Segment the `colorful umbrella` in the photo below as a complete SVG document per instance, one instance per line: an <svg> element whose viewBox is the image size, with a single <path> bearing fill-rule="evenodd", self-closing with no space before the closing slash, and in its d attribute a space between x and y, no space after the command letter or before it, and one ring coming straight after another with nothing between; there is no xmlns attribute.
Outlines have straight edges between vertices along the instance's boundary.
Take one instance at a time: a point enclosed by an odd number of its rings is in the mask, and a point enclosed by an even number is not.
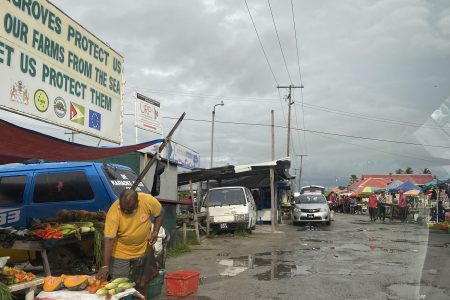
<svg viewBox="0 0 450 300"><path fill-rule="evenodd" d="M418 196L420 194L420 190L411 190L406 192L403 194L406 196Z"/></svg>
<svg viewBox="0 0 450 300"><path fill-rule="evenodd" d="M372 194L379 188L367 186L366 187L362 187L357 189L355 192L358 195L363 196L367 196Z"/></svg>

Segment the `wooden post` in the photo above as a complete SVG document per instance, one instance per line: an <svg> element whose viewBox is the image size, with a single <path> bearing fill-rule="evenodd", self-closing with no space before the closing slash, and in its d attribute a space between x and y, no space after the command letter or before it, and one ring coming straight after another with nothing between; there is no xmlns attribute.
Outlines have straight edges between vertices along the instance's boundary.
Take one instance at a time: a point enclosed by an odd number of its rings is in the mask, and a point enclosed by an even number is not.
<svg viewBox="0 0 450 300"><path fill-rule="evenodd" d="M275 224L276 218L275 213L276 209L275 204L276 206L275 193L275 180L274 167L271 167L270 170L270 180L271 200L271 229L274 233L275 229Z"/></svg>
<svg viewBox="0 0 450 300"><path fill-rule="evenodd" d="M202 184L203 182L202 181L197 183L198 184L197 189L197 201L200 205L201 208L203 197L202 188L203 184ZM209 208L210 207L206 206L206 211L207 215L206 220L206 235L209 236L210 230L210 225L209 212Z"/></svg>
<svg viewBox="0 0 450 300"><path fill-rule="evenodd" d="M183 244L186 244L187 240L187 229L186 220L183 220Z"/></svg>
<svg viewBox="0 0 450 300"><path fill-rule="evenodd" d="M197 215L197 210L196 205L193 205L194 221L196 236L197 241L200 245L200 238L199 227ZM189 179L190 191L190 196L193 202L193 194L192 183L192 179Z"/></svg>

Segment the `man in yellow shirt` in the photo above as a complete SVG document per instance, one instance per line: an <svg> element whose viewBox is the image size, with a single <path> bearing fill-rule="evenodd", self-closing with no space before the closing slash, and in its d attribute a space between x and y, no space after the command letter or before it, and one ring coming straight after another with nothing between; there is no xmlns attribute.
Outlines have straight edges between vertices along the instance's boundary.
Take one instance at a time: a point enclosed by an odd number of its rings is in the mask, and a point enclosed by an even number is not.
<svg viewBox="0 0 450 300"><path fill-rule="evenodd" d="M103 263L96 277L106 280L109 274L113 278L124 277L134 277L138 274L145 275L140 273L150 270L138 270L143 268L148 247L150 247L156 242L159 230L163 221L163 211L161 205L158 200L149 194L141 193L127 189L122 192L119 199L112 204L107 214L104 233L104 238ZM137 284L137 288L141 293L145 291L145 287L138 284L143 281L139 278L132 278ZM154 223L152 227L151 217L154 217Z"/></svg>

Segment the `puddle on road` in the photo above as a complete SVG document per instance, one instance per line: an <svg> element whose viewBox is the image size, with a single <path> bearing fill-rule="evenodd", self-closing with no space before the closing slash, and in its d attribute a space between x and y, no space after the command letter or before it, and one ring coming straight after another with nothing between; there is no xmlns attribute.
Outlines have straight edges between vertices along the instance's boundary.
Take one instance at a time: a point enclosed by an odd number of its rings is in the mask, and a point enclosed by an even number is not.
<svg viewBox="0 0 450 300"><path fill-rule="evenodd" d="M292 278L297 275L297 266L294 264L276 264L272 269L259 274L254 275L254 277L258 280L267 281L283 279L288 278ZM308 274L307 270L301 270L301 272Z"/></svg>
<svg viewBox="0 0 450 300"><path fill-rule="evenodd" d="M257 280L269 281L270 280L276 280L298 276L307 276L311 274L310 270L312 266L302 266L298 265L291 259L284 257L302 251L319 250L319 247L314 247L312 248L302 248L292 251L281 250L270 252L263 252L252 255L241 256L237 257L224 258L217 261L220 266L225 267L219 274L215 275L200 277L200 284L208 284L225 280L236 276L250 269L266 268L270 268L261 273L254 275Z"/></svg>

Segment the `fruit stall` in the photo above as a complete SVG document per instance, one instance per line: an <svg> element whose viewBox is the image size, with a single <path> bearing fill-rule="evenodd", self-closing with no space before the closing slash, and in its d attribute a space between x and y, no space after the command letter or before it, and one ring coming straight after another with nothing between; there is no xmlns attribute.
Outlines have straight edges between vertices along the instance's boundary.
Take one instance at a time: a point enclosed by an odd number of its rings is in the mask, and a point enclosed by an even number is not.
<svg viewBox="0 0 450 300"><path fill-rule="evenodd" d="M47 276L43 279L43 291L38 294L36 298L37 300L44 299L48 300L51 299L77 300L81 298L84 300L95 299L125 299L132 296L137 297L142 297L142 295L134 289L135 283L130 282L128 278L119 278L115 279L110 282L104 281L97 279L93 276L83 275L62 275L58 277Z"/></svg>
<svg viewBox="0 0 450 300"><path fill-rule="evenodd" d="M0 256L10 256L12 262L19 262L25 258L34 257L36 261L42 265L46 276L50 275L55 271L58 273L67 273L84 274L95 271L101 260L104 220L106 216L106 212L69 211L63 210L57 213L57 217L44 220L38 222L23 230L17 230L13 228L0 228ZM40 253L40 258L36 253Z"/></svg>

